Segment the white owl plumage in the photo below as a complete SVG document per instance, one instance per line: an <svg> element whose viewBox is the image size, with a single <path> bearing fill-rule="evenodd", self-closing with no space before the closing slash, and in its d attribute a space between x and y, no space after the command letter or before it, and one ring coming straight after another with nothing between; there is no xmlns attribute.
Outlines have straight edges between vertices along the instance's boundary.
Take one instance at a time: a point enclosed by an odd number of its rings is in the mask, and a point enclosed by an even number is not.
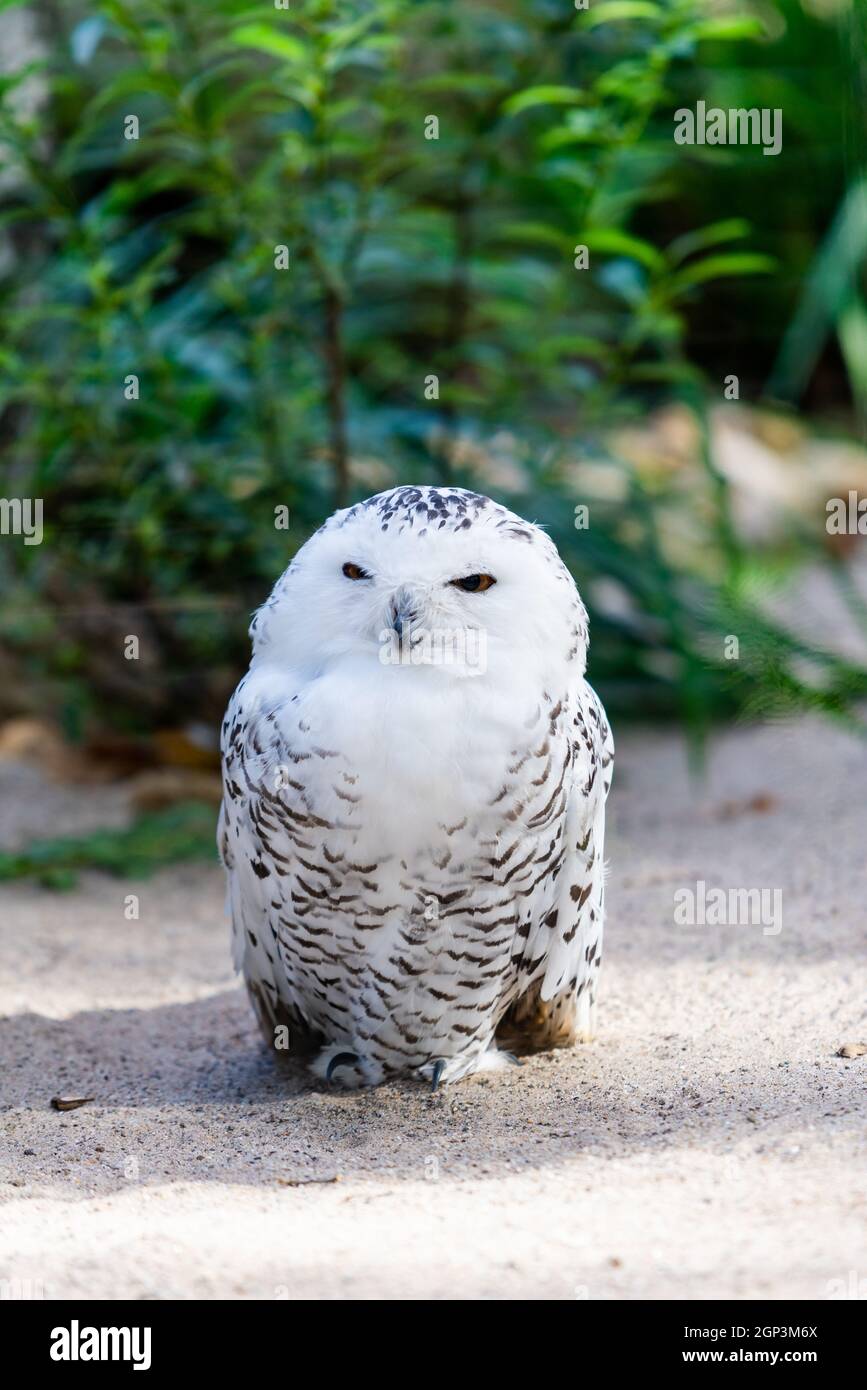
<svg viewBox="0 0 867 1390"><path fill-rule="evenodd" d="M299 551L252 622L253 661L230 702L223 728L224 797L217 839L227 876L236 968L242 969L265 1035L272 1044L314 1055L313 1071L344 1086L369 1085L405 1072L448 1082L503 1061L509 1053L561 1045L591 1036L603 930L603 822L614 748L602 704L585 680L588 620L573 580L546 533L484 496L456 488L404 486L336 513Z"/></svg>

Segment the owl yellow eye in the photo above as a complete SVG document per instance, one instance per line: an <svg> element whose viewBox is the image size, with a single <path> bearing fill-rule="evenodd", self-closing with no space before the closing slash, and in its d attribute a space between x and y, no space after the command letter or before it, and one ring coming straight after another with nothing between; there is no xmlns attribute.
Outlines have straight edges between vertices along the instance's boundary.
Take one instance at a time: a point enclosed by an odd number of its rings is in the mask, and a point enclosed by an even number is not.
<svg viewBox="0 0 867 1390"><path fill-rule="evenodd" d="M451 581L453 585L462 589L467 592L481 592L490 588L496 581L494 577L488 574L474 574Z"/></svg>
<svg viewBox="0 0 867 1390"><path fill-rule="evenodd" d="M362 580L370 577L366 571L356 564L348 562L343 565L342 570L343 575L352 580Z"/></svg>

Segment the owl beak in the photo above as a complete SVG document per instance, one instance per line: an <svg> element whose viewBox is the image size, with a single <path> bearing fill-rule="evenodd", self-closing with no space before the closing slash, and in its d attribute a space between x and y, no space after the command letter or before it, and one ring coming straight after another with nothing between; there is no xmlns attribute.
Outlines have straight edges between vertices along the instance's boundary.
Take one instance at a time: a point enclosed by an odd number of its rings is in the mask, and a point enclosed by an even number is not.
<svg viewBox="0 0 867 1390"><path fill-rule="evenodd" d="M397 591L393 597L391 607L391 625L401 642L409 639L410 627L416 616L411 596L404 588Z"/></svg>

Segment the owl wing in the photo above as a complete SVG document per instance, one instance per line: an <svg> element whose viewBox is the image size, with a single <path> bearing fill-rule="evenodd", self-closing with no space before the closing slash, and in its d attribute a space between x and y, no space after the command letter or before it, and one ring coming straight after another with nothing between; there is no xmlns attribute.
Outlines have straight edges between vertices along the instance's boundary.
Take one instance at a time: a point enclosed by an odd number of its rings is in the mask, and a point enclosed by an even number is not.
<svg viewBox="0 0 867 1390"><path fill-rule="evenodd" d="M536 916L526 940L522 943L517 997L498 1027L497 1038L504 1046L526 1051L566 1045L592 1037L596 986L601 959L604 899L604 832L605 804L611 780L614 747L611 732L602 704L591 687L582 681L575 695L570 784L566 805L564 835L570 848L558 879L554 908L548 902Z"/></svg>
<svg viewBox="0 0 867 1390"><path fill-rule="evenodd" d="M218 820L217 847L227 875L226 911L231 923L233 964L242 973L262 1031L269 1045L290 1053L305 1053L319 1042L299 1010L286 1000L286 986L278 990L279 947L274 921L285 906L282 879L285 875L285 856L276 854L268 838L277 829L269 818L281 800L271 789L274 769L285 766L292 754L280 745L276 730L249 691L245 698L243 681L232 699L224 723L222 740L224 795ZM284 1036L277 1033L280 1027L289 1030ZM291 797L290 789L280 795Z"/></svg>

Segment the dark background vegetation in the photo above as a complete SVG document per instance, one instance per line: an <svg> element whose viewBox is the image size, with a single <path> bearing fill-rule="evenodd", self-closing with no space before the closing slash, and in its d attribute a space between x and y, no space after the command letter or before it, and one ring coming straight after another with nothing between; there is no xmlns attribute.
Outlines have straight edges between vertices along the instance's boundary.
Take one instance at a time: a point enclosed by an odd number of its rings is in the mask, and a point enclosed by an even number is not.
<svg viewBox="0 0 867 1390"><path fill-rule="evenodd" d="M246 622L296 548L333 507L400 481L449 481L491 492L552 530L592 610L591 676L615 715L677 714L697 736L718 714L809 705L840 713L864 687L861 669L775 622L754 596L769 555L733 522L729 484L716 465L709 411L722 402L724 376L739 375L741 402L764 402L837 438L858 433L867 392L864 12L851 0L766 0L728 5L688 0L594 0L583 14L570 1L293 0L289 10L232 0L56 0L22 12L28 44L6 44L0 108L0 431L4 495L44 499L44 545L1 540L3 713L35 711L58 719L71 739L170 729L192 718L213 727L247 657ZM783 152L674 145L673 110L696 102L783 109ZM641 469L619 456L612 431L674 404L695 427L695 472ZM823 512L773 538L775 565L848 564L827 548ZM123 637L140 636L141 661L123 661ZM723 638L740 637L741 660L725 661ZM575 529L574 507L590 505L590 528ZM672 515L693 546L670 545ZM590 246L590 268L574 269L576 245ZM127 115L139 117L140 139L123 139ZM124 396L128 373L140 378L139 400ZM439 117L439 140L424 139L427 116ZM275 507L289 507L289 530L275 528ZM275 270L275 246L288 248L288 269ZM439 399L425 399L428 376L439 377ZM603 579L621 602L597 602Z"/></svg>

